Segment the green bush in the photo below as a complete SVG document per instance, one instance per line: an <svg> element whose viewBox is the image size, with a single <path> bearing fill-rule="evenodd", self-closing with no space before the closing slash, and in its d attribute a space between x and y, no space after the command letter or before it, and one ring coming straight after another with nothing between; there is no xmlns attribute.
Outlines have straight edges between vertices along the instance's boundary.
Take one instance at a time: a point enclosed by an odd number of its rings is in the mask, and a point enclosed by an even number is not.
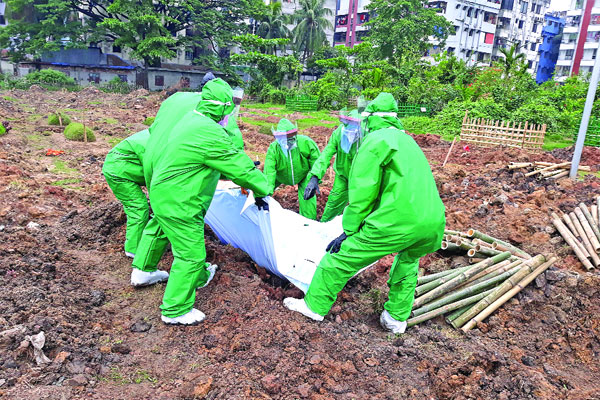
<svg viewBox="0 0 600 400"><path fill-rule="evenodd" d="M4 135L6 132L6 128L2 125L4 124L0 123L0 136Z"/></svg>
<svg viewBox="0 0 600 400"><path fill-rule="evenodd" d="M401 119L402 124L406 132L417 134L439 134L438 129L438 125L435 119L430 117L424 116L413 116L407 117Z"/></svg>
<svg viewBox="0 0 600 400"><path fill-rule="evenodd" d="M78 141L84 141L84 125L81 123L73 122L65 127L64 133L65 137L69 140ZM93 130L89 127L86 126L85 131L86 131L87 141L90 142L96 141L96 139Z"/></svg>
<svg viewBox="0 0 600 400"><path fill-rule="evenodd" d="M70 118L66 115L64 113L60 112L61 113L54 113L50 114L48 117L47 121L48 125L60 125L65 126L70 124L71 122ZM59 120L59 115L60 114L60 118ZM62 125L61 123L62 120Z"/></svg>
<svg viewBox="0 0 600 400"><path fill-rule="evenodd" d="M105 92L112 93L129 94L134 88L127 83L128 82L123 82L117 75L104 85L99 88Z"/></svg>
<svg viewBox="0 0 600 400"><path fill-rule="evenodd" d="M74 79L69 77L65 74L59 71L54 70L50 69L43 69L45 70L36 71L28 74L24 77L24 81L30 86L34 84L42 85L67 86L76 86L76 83Z"/></svg>
<svg viewBox="0 0 600 400"><path fill-rule="evenodd" d="M147 126L151 126L155 119L155 117L148 117L144 120L143 124Z"/></svg>

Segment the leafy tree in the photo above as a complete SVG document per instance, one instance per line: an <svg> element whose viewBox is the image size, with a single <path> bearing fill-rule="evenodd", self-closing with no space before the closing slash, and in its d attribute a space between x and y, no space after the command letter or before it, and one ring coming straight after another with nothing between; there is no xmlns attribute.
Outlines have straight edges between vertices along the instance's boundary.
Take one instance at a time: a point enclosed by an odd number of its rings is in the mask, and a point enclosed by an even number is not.
<svg viewBox="0 0 600 400"><path fill-rule="evenodd" d="M265 7L261 0L123 0L8 0L10 9L15 9L17 18L12 19L8 26L0 31L0 47L8 47L13 55L19 57L30 54L37 58L43 51L57 50L63 47L84 47L91 42L107 40L131 50L133 56L143 61L146 68L150 65L157 65L161 59L174 58L178 49L197 47L204 57L216 64L222 55L220 51L231 42L234 35L244 32L247 28L244 22L247 17L260 15ZM178 35L178 31L193 29L193 36ZM85 16L84 24L77 20L77 12Z"/></svg>
<svg viewBox="0 0 600 400"><path fill-rule="evenodd" d="M524 53L519 53L520 47L520 43L514 43L508 50L505 48L500 48L499 50L504 56L504 58L501 58L499 62L503 69L503 73L504 77L508 78L512 73L516 71L520 65L522 70L522 64L524 64L526 57Z"/></svg>
<svg viewBox="0 0 600 400"><path fill-rule="evenodd" d="M282 6L280 2L273 2L267 6L268 10L261 22L257 30L257 35L265 39L286 38L290 36L290 31L287 27L288 20L287 16L282 14L281 8ZM275 53L276 49L274 48L269 48L271 52Z"/></svg>
<svg viewBox="0 0 600 400"><path fill-rule="evenodd" d="M325 0L299 0L300 8L293 13L292 20L296 25L292 31L296 50L302 54L301 58L304 63L317 49L327 45L326 29L334 29L328 18L333 15L332 11L324 6Z"/></svg>
<svg viewBox="0 0 600 400"><path fill-rule="evenodd" d="M373 17L367 24L370 28L367 39L370 43L374 59L385 59L398 66L402 60L408 58L420 57L433 46L431 38L436 40L441 47L448 36L453 25L433 9L425 7L427 0L372 0L367 7Z"/></svg>
<svg viewBox="0 0 600 400"><path fill-rule="evenodd" d="M244 54L232 54L231 61L237 64L251 66L250 75L255 79L259 79L264 78L272 85L277 87L281 85L285 76L294 76L298 74L302 71L302 65L295 56L291 55L279 56L265 53L261 49L271 48L289 43L289 39L263 39L255 35L248 34L240 36L232 38L246 51Z"/></svg>

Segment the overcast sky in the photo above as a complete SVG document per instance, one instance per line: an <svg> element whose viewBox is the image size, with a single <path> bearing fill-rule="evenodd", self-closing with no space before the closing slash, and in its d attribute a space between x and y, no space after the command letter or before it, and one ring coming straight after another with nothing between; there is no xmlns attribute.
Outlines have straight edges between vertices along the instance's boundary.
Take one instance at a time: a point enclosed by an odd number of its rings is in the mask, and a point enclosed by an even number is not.
<svg viewBox="0 0 600 400"><path fill-rule="evenodd" d="M551 0L550 12L551 11L559 11L568 10L570 6L571 2L571 0Z"/></svg>

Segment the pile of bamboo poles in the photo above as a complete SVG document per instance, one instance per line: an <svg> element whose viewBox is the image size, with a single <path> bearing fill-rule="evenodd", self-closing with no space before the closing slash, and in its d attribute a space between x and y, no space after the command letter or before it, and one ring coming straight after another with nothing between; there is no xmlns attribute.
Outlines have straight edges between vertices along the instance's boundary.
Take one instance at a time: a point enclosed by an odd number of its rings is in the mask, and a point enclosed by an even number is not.
<svg viewBox="0 0 600 400"><path fill-rule="evenodd" d="M599 222L600 218L600 196L598 196L595 203L588 208L586 204L582 202L574 210L568 214L562 213L562 217L555 213L551 213L552 222L563 238L570 246L584 266L589 270L600 266L600 226Z"/></svg>
<svg viewBox="0 0 600 400"><path fill-rule="evenodd" d="M509 170L525 168L533 168L533 171L525 173L525 177L528 177L537 175L538 179L559 179L568 176L571 166L571 162L556 163L546 162L537 162L511 162L508 167ZM590 166L579 166L578 171L590 172Z"/></svg>
<svg viewBox="0 0 600 400"><path fill-rule="evenodd" d="M447 231L441 249L452 251L466 251L470 258L470 264L418 278L414 304L407 326L413 326L444 314L448 323L466 332L474 327L516 294L558 260L554 256L547 260L541 254L533 257L521 250L505 242L471 229L465 233L456 231Z"/></svg>

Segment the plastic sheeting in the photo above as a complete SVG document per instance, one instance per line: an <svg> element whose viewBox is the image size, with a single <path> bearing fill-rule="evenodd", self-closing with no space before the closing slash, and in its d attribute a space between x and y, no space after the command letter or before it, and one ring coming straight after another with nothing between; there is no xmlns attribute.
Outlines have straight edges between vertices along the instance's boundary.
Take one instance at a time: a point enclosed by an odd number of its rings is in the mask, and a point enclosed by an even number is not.
<svg viewBox="0 0 600 400"><path fill-rule="evenodd" d="M223 243L231 245L244 251L253 259L255 263L281 278L286 279L306 293L315 271L329 243L343 232L341 216L326 223L322 223L308 219L292 211L284 209L274 198L267 198L270 210L267 212L259 210L255 205L252 195L247 196L242 194L240 189L224 183L220 183L204 220L211 228Z"/></svg>

